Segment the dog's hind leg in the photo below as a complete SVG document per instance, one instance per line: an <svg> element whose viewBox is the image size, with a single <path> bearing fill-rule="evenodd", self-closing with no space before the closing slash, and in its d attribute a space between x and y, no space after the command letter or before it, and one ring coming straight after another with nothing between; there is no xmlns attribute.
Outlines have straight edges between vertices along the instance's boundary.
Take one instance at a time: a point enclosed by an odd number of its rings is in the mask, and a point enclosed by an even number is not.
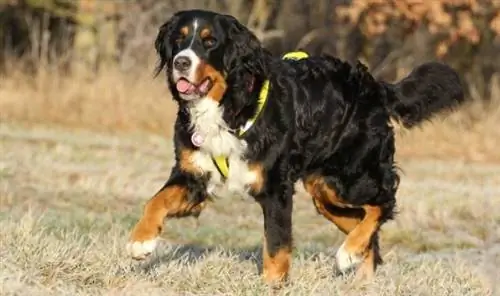
<svg viewBox="0 0 500 296"><path fill-rule="evenodd" d="M366 277L371 278L373 275L377 266L380 262L380 256L378 252L378 232L380 225L381 211L380 207L376 206L364 205L363 209L365 213L363 218L360 222L347 236L345 240L336 253L337 266L341 272L345 272L357 264L361 263L357 271L357 277Z"/></svg>
<svg viewBox="0 0 500 296"><path fill-rule="evenodd" d="M312 196L314 204L318 212L338 227L343 232L347 235L343 243L336 253L337 268L343 273L359 265L357 272L357 277L372 277L378 264L382 263L378 246L378 231L383 221L383 207L372 205L365 205L357 206L349 204L341 198L337 196L336 191L326 184L323 177L315 175L316 176L310 176L304 180L305 189Z"/></svg>

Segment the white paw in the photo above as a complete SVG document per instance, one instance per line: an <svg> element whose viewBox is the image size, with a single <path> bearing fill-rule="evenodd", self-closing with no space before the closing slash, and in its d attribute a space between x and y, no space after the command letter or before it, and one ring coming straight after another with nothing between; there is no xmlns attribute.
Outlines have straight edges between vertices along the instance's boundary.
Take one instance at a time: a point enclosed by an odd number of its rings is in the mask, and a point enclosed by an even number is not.
<svg viewBox="0 0 500 296"><path fill-rule="evenodd" d="M148 256L154 251L156 247L158 242L158 238L157 238L150 240L141 242L137 241L133 242L129 242L126 247L127 251L128 254L134 259L138 260L142 260L146 258Z"/></svg>
<svg viewBox="0 0 500 296"><path fill-rule="evenodd" d="M360 263L363 259L361 255L353 254L349 253L345 248L345 243L343 243L338 250L336 254L336 258L337 268L343 273L347 272L350 269Z"/></svg>

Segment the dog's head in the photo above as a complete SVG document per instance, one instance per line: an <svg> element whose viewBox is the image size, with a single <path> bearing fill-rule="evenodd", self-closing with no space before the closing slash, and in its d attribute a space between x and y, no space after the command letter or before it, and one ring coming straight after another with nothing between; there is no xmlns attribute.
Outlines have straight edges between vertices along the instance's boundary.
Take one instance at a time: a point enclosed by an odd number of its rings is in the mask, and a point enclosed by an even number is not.
<svg viewBox="0 0 500 296"><path fill-rule="evenodd" d="M237 86L247 75L254 75L261 70L259 66L263 50L260 43L255 35L233 17L203 10L188 10L176 13L164 24L160 28L155 43L155 47L160 59L160 63L157 71L158 75L165 67L169 85L175 99L190 101L206 97L216 101L221 101L228 88Z"/></svg>

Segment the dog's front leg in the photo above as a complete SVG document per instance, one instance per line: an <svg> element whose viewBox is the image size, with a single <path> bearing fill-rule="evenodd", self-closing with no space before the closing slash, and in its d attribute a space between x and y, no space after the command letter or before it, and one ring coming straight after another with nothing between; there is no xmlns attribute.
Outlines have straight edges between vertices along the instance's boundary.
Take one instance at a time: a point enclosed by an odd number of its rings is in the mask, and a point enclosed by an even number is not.
<svg viewBox="0 0 500 296"><path fill-rule="evenodd" d="M274 193L264 194L259 201L263 211L264 223L263 265L263 276L266 283L271 284L281 284L288 279L289 270L291 265L292 241L292 228L293 186L286 184L286 189L280 188L275 188Z"/></svg>
<svg viewBox="0 0 500 296"><path fill-rule="evenodd" d="M199 215L205 204L206 195L204 185L202 182L193 176L174 167L171 176L162 189L147 202L142 216L133 229L127 247L127 251L132 258L139 260L146 258L156 247L158 237L162 229L164 219L167 217L178 217L195 216Z"/></svg>

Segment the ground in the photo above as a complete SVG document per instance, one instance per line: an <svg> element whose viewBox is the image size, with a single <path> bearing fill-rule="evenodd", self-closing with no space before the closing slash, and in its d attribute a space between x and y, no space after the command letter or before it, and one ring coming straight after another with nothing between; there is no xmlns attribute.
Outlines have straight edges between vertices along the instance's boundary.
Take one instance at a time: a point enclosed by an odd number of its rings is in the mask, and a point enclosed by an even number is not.
<svg viewBox="0 0 500 296"><path fill-rule="evenodd" d="M261 260L262 216L258 206L251 199L215 200L197 219L167 220L160 247L150 260L137 262L127 258L124 248L131 228L141 214L143 205L167 178L172 161L169 138L147 133L99 133L86 130L57 128L31 124L27 126L2 122L0 130L0 295L265 295L269 289L260 281L259 268ZM500 281L500 210L500 162L474 161L457 158L399 157L402 179L398 197L398 214L395 220L385 224L381 236L384 265L379 269L373 282L353 285L352 276L335 276L334 255L344 236L331 224L316 213L310 200L299 187L294 210L294 227L295 249L290 284L277 294L290 295L493 295L500 292L495 286Z"/></svg>

